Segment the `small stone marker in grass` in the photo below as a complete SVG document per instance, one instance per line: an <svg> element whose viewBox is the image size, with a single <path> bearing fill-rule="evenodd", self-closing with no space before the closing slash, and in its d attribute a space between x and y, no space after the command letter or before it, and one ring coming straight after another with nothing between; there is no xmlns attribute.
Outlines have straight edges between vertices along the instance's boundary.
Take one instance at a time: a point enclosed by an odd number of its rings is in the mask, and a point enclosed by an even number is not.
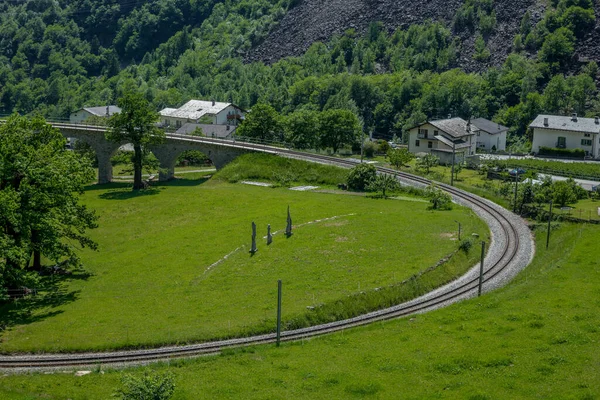
<svg viewBox="0 0 600 400"><path fill-rule="evenodd" d="M288 238L289 237L292 235L292 221L290 213L290 208L288 204L287 215L287 222L285 234Z"/></svg>
<svg viewBox="0 0 600 400"><path fill-rule="evenodd" d="M272 243L272 239L273 237L271 231L271 226L272 225L268 224L267 229L267 245L270 245Z"/></svg>
<svg viewBox="0 0 600 400"><path fill-rule="evenodd" d="M252 224L252 242L250 252L251 253L253 254L257 252L256 239L256 225L253 221Z"/></svg>

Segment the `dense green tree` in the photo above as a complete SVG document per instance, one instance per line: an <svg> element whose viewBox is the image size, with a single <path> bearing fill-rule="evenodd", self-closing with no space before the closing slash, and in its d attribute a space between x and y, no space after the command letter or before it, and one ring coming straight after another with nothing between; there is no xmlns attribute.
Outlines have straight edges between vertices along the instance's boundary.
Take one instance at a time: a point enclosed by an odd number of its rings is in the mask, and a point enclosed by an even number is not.
<svg viewBox="0 0 600 400"><path fill-rule="evenodd" d="M157 128L155 124L158 120L158 113L152 110L148 102L140 92L127 92L117 102L122 111L109 118L108 123L109 129L106 134L106 138L111 141L119 143L126 142L133 144L134 153L133 158L134 179L133 190L138 190L144 188L144 184L142 180L142 171L144 164L144 159L149 153L148 145L161 143L164 139L165 135L163 131Z"/></svg>
<svg viewBox="0 0 600 400"><path fill-rule="evenodd" d="M334 110L325 111L321 113L319 118L320 126L320 146L323 148L332 148L334 153L340 148L345 145L350 145L358 139L360 132L360 124L358 119L355 114L348 110Z"/></svg>
<svg viewBox="0 0 600 400"><path fill-rule="evenodd" d="M377 171L375 167L371 164L361 163L354 167L350 172L347 179L347 183L349 188L353 190L359 191L363 191L367 189L375 180L377 176Z"/></svg>
<svg viewBox="0 0 600 400"><path fill-rule="evenodd" d="M96 248L95 243L84 234L86 230L96 227L96 216L78 202L84 186L94 179L94 171L87 160L65 149L66 140L58 130L47 124L40 118L31 119L12 115L0 128L0 249L0 288L20 286L27 278L27 269L33 254L33 269L41 268L41 255L56 263L65 261L65 265L78 265L79 259L74 243L84 247Z"/></svg>
<svg viewBox="0 0 600 400"><path fill-rule="evenodd" d="M255 138L265 141L269 141L278 139L281 133L281 124L280 117L276 110L271 105L265 104L258 104L253 107L251 112L247 114L245 119L237 130L236 135L241 136Z"/></svg>
<svg viewBox="0 0 600 400"><path fill-rule="evenodd" d="M301 149L307 149L316 148L318 144L320 128L319 125L319 115L317 111L301 110L284 117L283 124L285 137L285 141L291 144L294 148Z"/></svg>
<svg viewBox="0 0 600 400"><path fill-rule="evenodd" d="M407 148L394 148L396 149L390 148L387 153L387 156L391 164L397 169L403 166L407 163L414 159L414 154L410 152Z"/></svg>

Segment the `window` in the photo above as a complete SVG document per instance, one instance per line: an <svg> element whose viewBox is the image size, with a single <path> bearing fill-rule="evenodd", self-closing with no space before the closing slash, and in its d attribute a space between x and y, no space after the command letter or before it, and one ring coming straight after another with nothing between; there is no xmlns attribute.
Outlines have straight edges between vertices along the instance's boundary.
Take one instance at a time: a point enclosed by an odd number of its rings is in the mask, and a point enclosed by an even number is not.
<svg viewBox="0 0 600 400"><path fill-rule="evenodd" d="M591 137L591 134L587 133L586 134L585 132L584 137Z"/></svg>
<svg viewBox="0 0 600 400"><path fill-rule="evenodd" d="M581 141L581 145L584 146L591 146L592 144L592 140L590 139L582 139Z"/></svg>
<svg viewBox="0 0 600 400"><path fill-rule="evenodd" d="M434 136L438 136L439 132L436 130L433 131Z"/></svg>
<svg viewBox="0 0 600 400"><path fill-rule="evenodd" d="M418 136L420 138L427 138L428 136L428 130L426 129L419 129Z"/></svg>
<svg viewBox="0 0 600 400"><path fill-rule="evenodd" d="M479 136L480 136L480 131L477 131L476 135Z"/></svg>
<svg viewBox="0 0 600 400"><path fill-rule="evenodd" d="M428 148L433 148L433 142L432 141L428 141Z"/></svg>
<svg viewBox="0 0 600 400"><path fill-rule="evenodd" d="M558 137L557 143L557 147L560 148L566 148L566 137Z"/></svg>
<svg viewBox="0 0 600 400"><path fill-rule="evenodd" d="M420 147L420 140L416 140L415 142L415 146L418 147Z"/></svg>

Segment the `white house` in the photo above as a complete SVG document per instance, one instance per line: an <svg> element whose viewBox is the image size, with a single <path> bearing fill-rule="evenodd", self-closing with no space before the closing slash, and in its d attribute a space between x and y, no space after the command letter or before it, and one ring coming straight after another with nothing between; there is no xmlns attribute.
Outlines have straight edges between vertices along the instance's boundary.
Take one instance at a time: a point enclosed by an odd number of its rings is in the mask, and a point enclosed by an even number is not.
<svg viewBox="0 0 600 400"><path fill-rule="evenodd" d="M173 127L178 129L187 123L200 123L222 125L236 125L244 118L245 110L231 103L224 103L213 101L191 100L178 109L170 108L165 108L159 112L162 125Z"/></svg>
<svg viewBox="0 0 600 400"><path fill-rule="evenodd" d="M478 118L470 121L476 133L476 145L478 150L480 149L493 152L496 151L505 151L506 149L507 133L509 128L483 118Z"/></svg>
<svg viewBox="0 0 600 400"><path fill-rule="evenodd" d="M409 139L408 148L411 153L430 153L439 157L441 164L451 164L454 151L456 162L464 161L467 156L475 155L476 150L475 127L471 124L461 118L451 118L449 119L429 121L409 129Z"/></svg>
<svg viewBox="0 0 600 400"><path fill-rule="evenodd" d="M562 149L581 149L585 151L586 155L596 159L600 158L600 118L582 118L578 116L574 114L570 117L566 116L540 115L528 126L533 130L532 152L538 153L541 147L557 148Z"/></svg>
<svg viewBox="0 0 600 400"><path fill-rule="evenodd" d="M108 117L121 112L121 108L114 105L107 105L109 106L89 107L85 107L78 110L70 114L70 118L69 119L71 123L83 123L92 116L99 117L103 118Z"/></svg>

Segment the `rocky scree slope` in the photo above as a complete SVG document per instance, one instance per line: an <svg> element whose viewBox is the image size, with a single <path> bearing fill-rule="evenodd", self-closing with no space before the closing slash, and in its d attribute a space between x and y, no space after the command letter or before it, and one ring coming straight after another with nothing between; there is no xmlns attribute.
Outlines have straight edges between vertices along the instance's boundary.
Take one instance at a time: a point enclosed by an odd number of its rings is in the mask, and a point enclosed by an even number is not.
<svg viewBox="0 0 600 400"><path fill-rule="evenodd" d="M260 61L271 64L287 56L297 56L303 54L314 41L326 42L333 36L341 33L350 28L354 28L359 35L364 34L371 22L382 22L390 32L400 28L407 28L412 24L422 23L428 20L440 21L450 28L455 14L462 4L463 0L427 0L423 1L403 0L301 0L299 4L288 11L279 24L262 43L252 49L245 57L245 62ZM459 33L462 43L456 67L460 67L468 71L484 70L491 65L501 65L511 50L514 36L518 33L521 19L527 10L531 11L533 25L543 17L544 5L535 0L496 0L493 5L497 16L497 27L487 40L487 44L492 54L491 60L484 63L473 60L475 34L468 32Z"/></svg>

